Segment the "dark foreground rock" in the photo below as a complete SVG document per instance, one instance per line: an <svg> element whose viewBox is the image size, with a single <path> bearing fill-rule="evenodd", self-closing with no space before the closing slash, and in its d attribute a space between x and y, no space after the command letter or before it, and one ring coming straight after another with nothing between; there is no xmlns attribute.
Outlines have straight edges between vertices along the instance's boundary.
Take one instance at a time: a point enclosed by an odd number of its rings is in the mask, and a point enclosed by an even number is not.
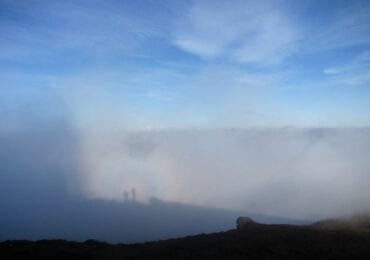
<svg viewBox="0 0 370 260"><path fill-rule="evenodd" d="M62 240L43 240L34 242L28 241L5 241L0 244L0 259L274 259L278 258L283 259L289 258L304 259L369 259L370 253L370 234L366 232L358 232L350 230L337 229L319 229L312 226L266 225L256 223L242 229L210 234L203 234L181 238L136 244L118 244L114 245L102 242L91 240L81 243Z"/></svg>

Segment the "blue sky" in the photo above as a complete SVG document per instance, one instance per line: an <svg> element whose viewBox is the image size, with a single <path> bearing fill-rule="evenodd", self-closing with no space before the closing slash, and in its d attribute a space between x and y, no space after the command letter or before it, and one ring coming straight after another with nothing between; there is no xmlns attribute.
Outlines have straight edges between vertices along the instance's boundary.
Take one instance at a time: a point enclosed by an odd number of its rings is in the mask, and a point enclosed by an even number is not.
<svg viewBox="0 0 370 260"><path fill-rule="evenodd" d="M0 112L4 122L15 125L21 111L34 111L38 116L55 118L66 116L79 126L96 126L104 123L110 127L139 129L188 128L219 128L295 126L300 127L347 127L370 126L370 1L110 1L14 1L0 0Z"/></svg>

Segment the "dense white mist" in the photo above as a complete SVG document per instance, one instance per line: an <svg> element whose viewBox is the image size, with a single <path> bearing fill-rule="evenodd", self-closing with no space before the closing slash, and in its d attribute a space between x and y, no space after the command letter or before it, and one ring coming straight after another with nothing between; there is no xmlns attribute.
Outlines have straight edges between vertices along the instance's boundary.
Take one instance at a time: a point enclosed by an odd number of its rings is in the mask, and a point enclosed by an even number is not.
<svg viewBox="0 0 370 260"><path fill-rule="evenodd" d="M117 120L110 123L112 118L101 118L100 124L83 126L76 124L64 101L52 91L37 91L28 99L29 92L23 92L4 92L1 113L4 123L0 127L0 159L2 202L9 204L29 197L28 194L36 194L40 197L62 197L70 193L79 194L87 198L96 198L119 201L124 199L124 192L135 188L138 202L146 202L153 197L168 201L181 202L207 207L254 212L291 218L312 219L370 210L370 160L370 128L254 128L227 130L213 129L157 130L135 131L117 127Z"/></svg>
<svg viewBox="0 0 370 260"><path fill-rule="evenodd" d="M115 242L133 242L159 239L232 229L237 217L245 214L265 223L296 223L292 219L309 220L370 210L370 171L370 128L254 128L221 130L216 128L200 129L134 131L128 121L126 128L122 127L122 115L110 114L88 124L82 124L61 97L52 91L35 91L29 99L27 90L17 92L3 91L1 97L0 115L3 119L0 130L0 239L29 239L62 238L77 240L92 238ZM136 190L136 203L124 202L124 191L130 193L132 189Z"/></svg>
<svg viewBox="0 0 370 260"><path fill-rule="evenodd" d="M245 210L293 218L318 218L351 213L370 209L370 192L368 188L370 181L370 163L368 159L370 152L370 129L318 129L270 128L264 129L230 130L182 130L127 132L91 131L83 134L81 158L85 167L83 190L86 195L93 197L122 200L124 190L136 189L139 200L144 201L153 196L168 200L236 210Z"/></svg>

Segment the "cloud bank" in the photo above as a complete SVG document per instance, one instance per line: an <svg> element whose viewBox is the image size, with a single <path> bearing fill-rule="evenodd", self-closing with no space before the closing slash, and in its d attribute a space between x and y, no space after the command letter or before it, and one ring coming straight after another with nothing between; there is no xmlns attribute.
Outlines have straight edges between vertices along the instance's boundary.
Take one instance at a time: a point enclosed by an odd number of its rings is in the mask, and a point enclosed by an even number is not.
<svg viewBox="0 0 370 260"><path fill-rule="evenodd" d="M369 210L368 200L370 195L366 187L369 181L367 156L370 148L370 129L275 129L172 131L159 131L101 135L100 139L94 136L94 142L90 142L87 164L92 168L87 178L89 182L86 187L90 196L111 199L122 199L123 188L135 187L140 199L145 201L148 197L153 196L165 199L207 206L237 210L247 210L268 214L293 218L310 219L351 213L363 210Z"/></svg>
<svg viewBox="0 0 370 260"><path fill-rule="evenodd" d="M92 236L113 241L138 241L232 228L233 220L237 214L257 213L294 219L309 220L370 210L369 174L370 128L263 128L229 129L146 130L136 131L131 129L117 128L102 119L103 125L82 127L74 122L73 117L68 115L68 106L53 92L38 92L37 99L7 90L1 111L2 118L9 118L9 124L2 125L0 133L0 207L3 213L0 222L7 237L33 239L63 237L74 239L86 239ZM191 218L175 229L160 221L160 216L153 219L144 216L158 213L158 209L175 221L179 210ZM124 203L124 192L136 189L136 200L143 205L130 206ZM162 228L138 233L132 224L140 217L143 225L149 227L154 223ZM186 207L176 204L152 204L153 198L191 205ZM204 225L212 214L216 214L217 221ZM117 225L128 231L124 235L117 231ZM9 105L10 100L18 100L19 106ZM81 233L76 231L76 223L81 223ZM97 229L96 224L105 222L103 229ZM217 208L222 211L212 211L205 208ZM109 229L112 233L103 233Z"/></svg>

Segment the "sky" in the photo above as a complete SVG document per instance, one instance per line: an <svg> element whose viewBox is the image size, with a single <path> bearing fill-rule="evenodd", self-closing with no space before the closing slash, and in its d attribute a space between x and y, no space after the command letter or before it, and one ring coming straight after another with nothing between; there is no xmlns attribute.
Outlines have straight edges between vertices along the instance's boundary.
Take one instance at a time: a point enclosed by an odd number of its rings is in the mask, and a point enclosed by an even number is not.
<svg viewBox="0 0 370 260"><path fill-rule="evenodd" d="M0 69L1 103L6 112L2 113L2 117L12 117L11 113L29 99L33 100L46 92L59 96L78 126L91 126L105 118L116 123L118 128L145 129L189 128L278 127L284 126L323 127L370 126L369 58L370 54L370 4L366 1L240 1L30 1L13 1L1 0L0 5ZM39 113L54 116L64 111L54 111L47 100L43 100Z"/></svg>
<svg viewBox="0 0 370 260"><path fill-rule="evenodd" d="M13 238L68 237L72 239L87 238L91 227L99 227L100 214L105 209L118 218L110 230L115 232L119 214L114 203L121 203L130 217L125 224L128 229L137 212L158 214L158 207L151 204L154 198L162 202L187 204L188 215L210 208L229 211L217 214L224 222L238 212L255 213L298 220L314 220L370 210L370 165L368 160L370 151L370 1L246 1L169 1L140 0L136 1L82 1L0 0L0 209L8 214L0 218L0 226ZM54 212L66 211L65 219L77 219L97 211L95 222L81 234L73 237L74 228L62 226L69 221L58 218L44 229L39 214L55 214L46 210L53 204L61 206ZM158 218L158 224L166 235L134 233L125 242L170 237L173 227ZM178 235L212 231L213 226L206 230L190 228L198 220L207 218L193 216ZM124 192L135 188L138 205L134 207L124 203ZM220 230L231 225L221 221L216 223ZM179 205L172 204L166 210L171 214ZM144 225L150 230L150 220ZM62 230L70 230L70 237ZM100 239L109 240L109 234Z"/></svg>

